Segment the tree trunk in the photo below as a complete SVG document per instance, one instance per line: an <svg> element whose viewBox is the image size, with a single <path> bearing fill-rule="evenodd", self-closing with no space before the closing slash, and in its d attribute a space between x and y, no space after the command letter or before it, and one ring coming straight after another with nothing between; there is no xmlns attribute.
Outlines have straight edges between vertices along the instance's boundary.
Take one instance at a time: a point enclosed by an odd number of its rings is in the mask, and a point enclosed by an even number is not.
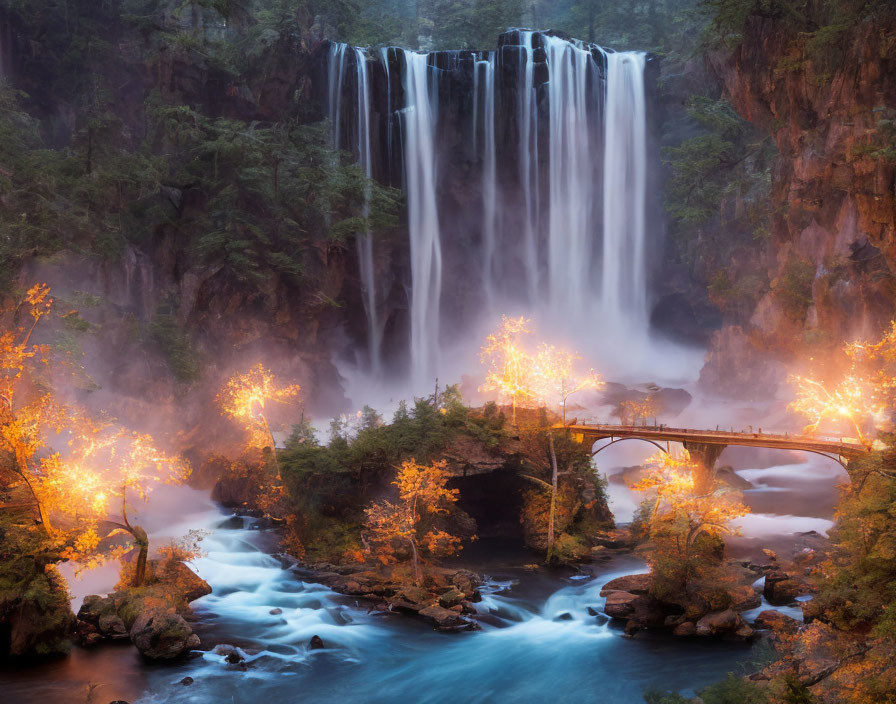
<svg viewBox="0 0 896 704"><path fill-rule="evenodd" d="M145 580L148 551L148 537L145 531L139 526L133 526L131 532L135 539L135 543L139 549L132 586L135 587L141 587Z"/></svg>
<svg viewBox="0 0 896 704"><path fill-rule="evenodd" d="M412 560L415 576L415 582L418 587L422 581L422 576L419 565L419 561L417 547L414 539L408 539L412 549Z"/></svg>
<svg viewBox="0 0 896 704"><path fill-rule="evenodd" d="M552 477L551 486L552 486L550 507L547 542L547 561L550 561L553 555L553 549L555 538L555 519L556 499L558 484L558 467L554 444L553 434L549 432L549 444L552 468Z"/></svg>

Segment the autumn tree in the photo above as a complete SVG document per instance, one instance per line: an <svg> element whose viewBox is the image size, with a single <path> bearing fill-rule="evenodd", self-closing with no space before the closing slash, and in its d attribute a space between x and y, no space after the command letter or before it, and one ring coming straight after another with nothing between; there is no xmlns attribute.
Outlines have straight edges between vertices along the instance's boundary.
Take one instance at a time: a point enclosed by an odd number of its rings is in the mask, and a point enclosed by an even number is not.
<svg viewBox="0 0 896 704"><path fill-rule="evenodd" d="M844 345L839 354L824 367L809 374L791 376L791 382L795 387L796 397L790 407L810 420L803 432L813 434L826 425L833 429L848 428L864 446L871 448L878 430L892 428L893 414L896 404L896 320L877 342L854 342Z"/></svg>
<svg viewBox="0 0 896 704"><path fill-rule="evenodd" d="M157 447L152 437L108 424L98 424L73 439L65 456L57 453L42 459L38 492L46 505L73 525L73 535L65 556L91 566L112 558L121 557L132 549L136 551L132 586L140 586L144 583L149 547L147 532L133 521L132 510L137 502L144 503L157 485L182 483L189 476L190 467L184 460L164 452ZM119 535L126 535L130 545L117 546L109 540Z"/></svg>
<svg viewBox="0 0 896 704"><path fill-rule="evenodd" d="M697 493L695 477L699 469L685 450L680 457L661 452L646 460L646 475L631 488L648 494L638 519L648 541L642 551L654 575L654 588L660 598L675 599L705 598L725 579L717 570L721 563L722 536L734 533L730 521L750 512L736 493L718 485L706 493Z"/></svg>
<svg viewBox="0 0 896 704"><path fill-rule="evenodd" d="M480 351L480 360L487 370L484 384L479 389L484 392L497 392L501 400L512 405L512 423L516 423L517 406L530 406L536 401L537 393L535 386L533 357L525 350L523 337L532 333L531 320L524 317L514 318L502 317L502 323L497 331L488 335Z"/></svg>
<svg viewBox="0 0 896 704"><path fill-rule="evenodd" d="M433 524L432 517L446 514L457 500L459 491L445 487L449 478L446 468L446 460L434 461L429 465L420 465L412 458L402 463L393 484L398 488L398 502L384 501L376 502L366 509L366 531L363 537L365 544L385 563L397 560L403 548L410 550L416 583L422 582L420 563L422 554L435 557L453 554L461 549L460 539L440 529Z"/></svg>
<svg viewBox="0 0 896 704"><path fill-rule="evenodd" d="M574 548L566 532L574 523L580 514L586 514L598 504L603 504L603 482L596 474L587 447L575 441L568 430L554 428L548 410L543 408L519 428L520 451L525 469L522 476L531 483L532 489L525 492L522 520L531 546L545 550L546 561L571 559L576 556L559 547Z"/></svg>
<svg viewBox="0 0 896 704"><path fill-rule="evenodd" d="M271 403L286 403L294 399L300 391L300 385L278 386L272 372L260 364L258 364L245 373L238 373L229 379L216 398L222 414L239 422L247 432L249 446L261 449L269 447L274 461L278 479L280 478L280 469L276 453L276 445L268 418L267 409Z"/></svg>
<svg viewBox="0 0 896 704"><path fill-rule="evenodd" d="M659 405L653 396L648 396L641 400L628 399L620 402L615 412L623 425L631 425L636 424L639 420L642 424L646 424L648 419L655 416L659 410Z"/></svg>
<svg viewBox="0 0 896 704"><path fill-rule="evenodd" d="M535 393L539 400L545 404L559 406L564 426L567 419L567 406L569 398L574 394L587 390L598 390L606 386L601 376L592 369L582 375L575 372L575 363L582 358L575 352L542 342L538 348L533 361L533 372Z"/></svg>
<svg viewBox="0 0 896 704"><path fill-rule="evenodd" d="M37 507L42 525L49 537L55 534L47 507L36 489L35 456L45 445L47 430L61 430L63 410L37 382L39 368L48 364L49 347L32 342L32 336L40 321L49 315L53 303L49 287L44 284L38 284L30 288L14 310L5 312L13 323L0 333L0 451L4 455L3 468L10 472L26 486Z"/></svg>

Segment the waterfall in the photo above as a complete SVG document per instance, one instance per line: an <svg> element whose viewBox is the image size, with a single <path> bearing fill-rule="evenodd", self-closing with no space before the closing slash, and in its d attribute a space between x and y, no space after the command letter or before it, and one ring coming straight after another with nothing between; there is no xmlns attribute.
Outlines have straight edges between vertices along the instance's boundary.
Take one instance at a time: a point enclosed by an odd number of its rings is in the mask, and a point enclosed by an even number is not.
<svg viewBox="0 0 896 704"><path fill-rule="evenodd" d="M565 312L579 319L593 297L593 242L598 231L598 222L593 206L598 172L595 166L595 146L591 126L600 123L600 102L589 88L597 79L597 68L590 51L554 37L544 37L548 74L549 118L549 213L547 233L548 304L558 314Z"/></svg>
<svg viewBox="0 0 896 704"><path fill-rule="evenodd" d="M363 233L357 236L357 245L363 301L367 322L369 360L372 372L379 373L381 369L381 345L382 331L378 318L377 305L373 239L368 225ZM370 207L372 170L370 120L370 94L366 52L362 49L355 49L356 56L357 108L357 144L359 155L359 164L366 180L364 187L364 201L362 213L365 220L370 216Z"/></svg>
<svg viewBox="0 0 896 704"><path fill-rule="evenodd" d="M647 333L647 311L647 158L646 55L641 52L617 52L528 30L510 30L497 52L419 52L385 47L373 54L334 43L329 50L327 105L336 149L347 139L366 178L381 174L390 183L400 167L407 210L409 256L408 327L410 376L415 389L427 388L439 371L443 314L455 331L477 321L469 317L519 305L554 322L558 335L578 337L600 326L610 334L580 341L585 346ZM374 242L369 231L358 233L357 248L371 371L380 372L386 300L392 296L375 281ZM367 190L363 215L369 216L370 194ZM372 86L384 87L384 95L374 95ZM451 263L452 272L443 272L443 263ZM385 136L382 148L372 147Z"/></svg>
<svg viewBox="0 0 896 704"><path fill-rule="evenodd" d="M352 149L357 153L357 162L365 178L362 217L366 220L370 217L371 181L373 174L373 166L371 150L371 122L370 115L371 103L367 53L361 48L350 48L345 44L333 43L331 47L328 63L328 114L331 121L331 142L337 153L341 146L341 117L346 51L352 50L355 61L355 100L352 109L354 124ZM368 362L373 373L377 375L381 370L382 327L379 321L374 259L374 242L368 226L356 235L356 240L362 298L367 325Z"/></svg>
<svg viewBox="0 0 896 704"><path fill-rule="evenodd" d="M612 53L607 52L607 76L603 195L603 256L601 297L603 313L618 325L627 320L629 326L645 327L647 318L646 211L647 149L644 74L646 56L639 52Z"/></svg>
<svg viewBox="0 0 896 704"><path fill-rule="evenodd" d="M518 71L520 78L518 114L519 136L518 152L520 177L524 209L523 236L523 259L529 302L533 304L539 300L539 276L537 235L540 217L539 198L537 109L536 92L534 82L534 32L523 30L520 34L523 50L520 55L523 65Z"/></svg>
<svg viewBox="0 0 896 704"><path fill-rule="evenodd" d="M487 303L492 304L495 295L494 284L498 275L495 269L495 260L497 241L497 161L495 131L495 56L491 52L485 60L476 61L474 65L474 94L473 129L474 151L478 151L478 137L480 124L483 132L482 151L482 278Z"/></svg>
<svg viewBox="0 0 896 704"><path fill-rule="evenodd" d="M430 382L437 372L439 354L440 308L442 288L442 248L436 192L435 120L438 89L435 71L428 68L429 55L404 50L405 73L403 79L405 98L403 133L405 175L404 182L407 201L411 267L410 322L410 350L411 376L413 383L420 385Z"/></svg>
<svg viewBox="0 0 896 704"><path fill-rule="evenodd" d="M328 61L328 110L327 115L330 121L332 146L337 152L341 147L341 141L340 126L344 61L345 53L348 47L345 43L331 43Z"/></svg>

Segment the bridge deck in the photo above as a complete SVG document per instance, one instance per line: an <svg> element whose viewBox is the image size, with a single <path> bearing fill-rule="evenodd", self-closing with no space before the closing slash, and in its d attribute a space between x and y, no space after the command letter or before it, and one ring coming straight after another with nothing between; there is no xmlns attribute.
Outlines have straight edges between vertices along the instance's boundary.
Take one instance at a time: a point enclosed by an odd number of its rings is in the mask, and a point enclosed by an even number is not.
<svg viewBox="0 0 896 704"><path fill-rule="evenodd" d="M832 454L848 459L853 459L866 454L868 450L859 443L798 435L701 430L655 426L639 426L600 424L584 425L576 424L565 426L572 432L595 440L607 438L638 438L656 441L660 440L699 443L710 445L733 445L809 451Z"/></svg>

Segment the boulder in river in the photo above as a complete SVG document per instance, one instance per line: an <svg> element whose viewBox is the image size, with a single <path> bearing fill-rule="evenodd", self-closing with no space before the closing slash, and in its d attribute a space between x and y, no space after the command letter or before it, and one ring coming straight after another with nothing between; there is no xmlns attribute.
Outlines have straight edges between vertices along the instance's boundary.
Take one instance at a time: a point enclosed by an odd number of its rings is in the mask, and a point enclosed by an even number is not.
<svg viewBox="0 0 896 704"><path fill-rule="evenodd" d="M190 650L199 646L200 640L181 616L158 608L151 608L142 612L137 618L131 628L130 635L132 641L142 655L150 659L169 660L183 656Z"/></svg>
<svg viewBox="0 0 896 704"><path fill-rule="evenodd" d="M309 649L314 650L325 649L325 645L323 641L319 635L313 635L309 643Z"/></svg>
<svg viewBox="0 0 896 704"><path fill-rule="evenodd" d="M600 596L607 596L615 591L627 592L631 594L644 595L648 593L652 580L652 575L648 573L640 574L626 575L609 581L601 588Z"/></svg>

